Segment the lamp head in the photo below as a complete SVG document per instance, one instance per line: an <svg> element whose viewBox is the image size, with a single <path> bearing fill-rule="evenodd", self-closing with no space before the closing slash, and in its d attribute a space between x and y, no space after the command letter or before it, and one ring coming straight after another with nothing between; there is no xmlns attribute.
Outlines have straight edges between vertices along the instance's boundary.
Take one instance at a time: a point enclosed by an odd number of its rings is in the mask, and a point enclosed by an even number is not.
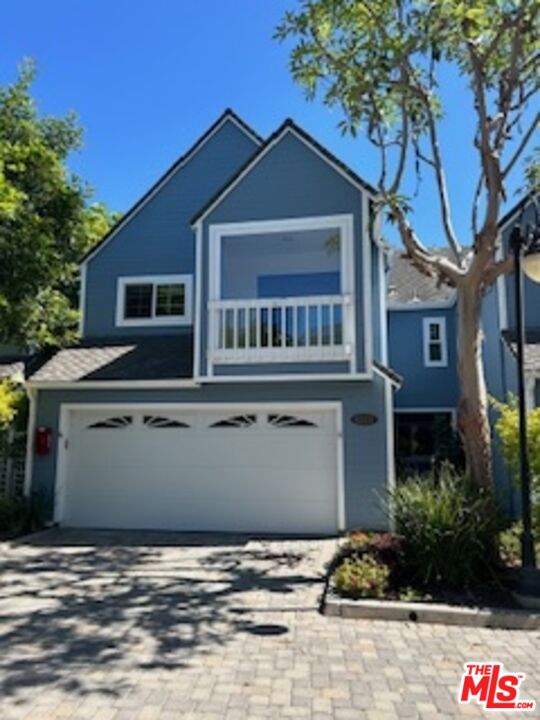
<svg viewBox="0 0 540 720"><path fill-rule="evenodd" d="M522 261L523 270L529 279L537 283L540 283L540 228L537 226L528 233L527 241L525 247L525 252Z"/></svg>

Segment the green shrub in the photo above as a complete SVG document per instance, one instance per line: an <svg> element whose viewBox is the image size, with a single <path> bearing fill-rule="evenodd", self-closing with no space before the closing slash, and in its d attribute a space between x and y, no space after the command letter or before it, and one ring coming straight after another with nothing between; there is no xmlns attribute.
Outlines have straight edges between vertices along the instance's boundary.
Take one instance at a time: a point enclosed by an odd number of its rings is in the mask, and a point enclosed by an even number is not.
<svg viewBox="0 0 540 720"><path fill-rule="evenodd" d="M501 561L506 566L519 566L521 563L521 547L522 525L521 521L517 521L503 530L499 536L499 545ZM535 540L536 552L537 559L540 559L540 537L537 533Z"/></svg>
<svg viewBox="0 0 540 720"><path fill-rule="evenodd" d="M390 570L387 566L381 564L371 556L366 554L360 557L347 557L337 568L334 575L334 583L336 591L342 596L355 599L362 598L381 598L387 593Z"/></svg>
<svg viewBox="0 0 540 720"><path fill-rule="evenodd" d="M26 498L10 498L0 497L0 533L4 536L14 536L34 531L42 527L43 517L42 503L36 498L30 500Z"/></svg>
<svg viewBox="0 0 540 720"><path fill-rule="evenodd" d="M495 426L503 456L516 481L519 482L520 456L519 433L519 418L517 402L515 397L511 395L507 403L502 403L492 400L493 405L499 414ZM528 449L531 477L532 503L532 519L535 536L540 540L540 406L528 411L527 418L527 433Z"/></svg>
<svg viewBox="0 0 540 720"><path fill-rule="evenodd" d="M8 379L2 379L0 382L0 430L4 430L11 425L20 409L24 396L24 391L15 383Z"/></svg>
<svg viewBox="0 0 540 720"><path fill-rule="evenodd" d="M434 586L438 584L450 588L471 587L492 577L498 561L497 534L501 527L500 517L491 494L479 490L448 466L444 466L437 475L410 478L397 486L390 499L389 508L396 531L402 538L402 568L407 584L418 586Z"/></svg>

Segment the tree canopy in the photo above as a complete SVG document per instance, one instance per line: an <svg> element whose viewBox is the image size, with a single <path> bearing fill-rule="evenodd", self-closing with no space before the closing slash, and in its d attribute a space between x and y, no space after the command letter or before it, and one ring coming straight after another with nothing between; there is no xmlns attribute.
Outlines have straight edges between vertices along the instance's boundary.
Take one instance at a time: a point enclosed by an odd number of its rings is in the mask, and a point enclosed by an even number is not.
<svg viewBox="0 0 540 720"><path fill-rule="evenodd" d="M30 92L35 72L32 62L24 62L16 82L0 89L0 342L29 347L67 343L75 337L77 325L77 267L82 255L104 235L115 218L101 203L91 204L92 190L66 166L70 154L81 147L82 133L75 116L55 117L40 115Z"/></svg>
<svg viewBox="0 0 540 720"><path fill-rule="evenodd" d="M301 84L310 99L319 93L326 105L338 105L345 111L340 127L354 134L361 130L381 152L379 187L382 201L390 210L390 216L397 221L409 254L424 272L441 275L444 281L458 281L462 267L462 243L454 229L439 135L439 122L445 111L441 98L440 71L442 65L454 65L471 90L471 110L476 116L476 135L470 139L479 154L478 186L472 214L473 240L498 219L500 203L505 198L505 182L538 127L538 113L526 127L522 127L527 104L539 87L539 4L534 0L491 0L431 2L427 0L300 0L297 10L287 12L276 32L278 39L292 38L295 42L289 60L294 79ZM402 191L404 176L411 165L431 171L438 189L444 234L453 253L454 265L426 254L408 219L410 207ZM530 177L537 179L539 174L530 170ZM479 207L486 211L480 221Z"/></svg>
<svg viewBox="0 0 540 720"><path fill-rule="evenodd" d="M379 205L386 208L389 219L395 223L406 252L413 265L424 274L456 288L458 312L458 371L460 382L458 426L465 453L467 472L478 485L492 487L491 439L482 353L482 301L485 293L500 275L513 269L512 257L500 258L499 218L509 176L523 158L539 124L539 113L530 113L528 104L537 91L540 75L540 3L535 0L299 0L295 10L287 12L276 32L278 39L294 41L289 61L292 74L310 99L320 94L326 104L343 108L342 131L362 132L380 152ZM447 79L441 68L455 72L469 89L470 105L461 108L473 118L473 132L460 140L460 153L467 142L477 157L476 191L471 201L471 236L463 238L456 233L441 142L441 120L445 113L443 88ZM451 252L444 254L431 249L416 229L410 198L405 192L405 179L412 169L419 176L424 169L437 192L442 231ZM538 151L533 151L527 174L528 183L538 186Z"/></svg>

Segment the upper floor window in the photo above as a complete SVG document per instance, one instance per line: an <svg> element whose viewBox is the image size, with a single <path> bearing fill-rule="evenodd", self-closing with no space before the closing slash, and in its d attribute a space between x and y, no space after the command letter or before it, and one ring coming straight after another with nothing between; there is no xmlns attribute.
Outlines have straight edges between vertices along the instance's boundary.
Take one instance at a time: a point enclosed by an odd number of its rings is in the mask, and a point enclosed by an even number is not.
<svg viewBox="0 0 540 720"><path fill-rule="evenodd" d="M448 363L447 350L446 319L442 317L436 318L424 318L423 323L423 337L424 363L426 367L446 367Z"/></svg>
<svg viewBox="0 0 540 720"><path fill-rule="evenodd" d="M118 278L117 289L116 326L182 325L191 324L192 290L192 275L168 275L166 276L150 276L124 277Z"/></svg>

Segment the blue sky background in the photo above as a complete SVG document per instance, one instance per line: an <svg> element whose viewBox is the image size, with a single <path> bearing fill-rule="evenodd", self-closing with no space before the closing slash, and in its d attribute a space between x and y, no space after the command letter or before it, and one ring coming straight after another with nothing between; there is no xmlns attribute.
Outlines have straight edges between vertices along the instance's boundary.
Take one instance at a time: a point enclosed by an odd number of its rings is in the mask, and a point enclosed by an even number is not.
<svg viewBox="0 0 540 720"><path fill-rule="evenodd" d="M75 109L85 130L84 149L72 159L71 167L93 186L97 199L106 202L111 209L126 211L169 165L196 140L226 107L232 107L263 136L268 134L289 115L369 181L377 182L378 156L365 140L342 137L336 128L340 112L327 109L319 102L306 103L300 88L294 85L287 70L288 49L272 39L273 31L285 9L295 6L293 0L78 0L29 0L4 4L0 32L0 84L14 80L17 65L25 56L35 59L39 73L33 90L41 111L58 115ZM448 112L442 128L456 228L464 242L470 242L470 204L476 180L477 167L470 141L472 131L470 94L451 73L446 73ZM415 223L423 241L429 244L443 243L435 196L425 181L415 203ZM522 182L518 171L509 187L509 206L516 202L515 192Z"/></svg>

